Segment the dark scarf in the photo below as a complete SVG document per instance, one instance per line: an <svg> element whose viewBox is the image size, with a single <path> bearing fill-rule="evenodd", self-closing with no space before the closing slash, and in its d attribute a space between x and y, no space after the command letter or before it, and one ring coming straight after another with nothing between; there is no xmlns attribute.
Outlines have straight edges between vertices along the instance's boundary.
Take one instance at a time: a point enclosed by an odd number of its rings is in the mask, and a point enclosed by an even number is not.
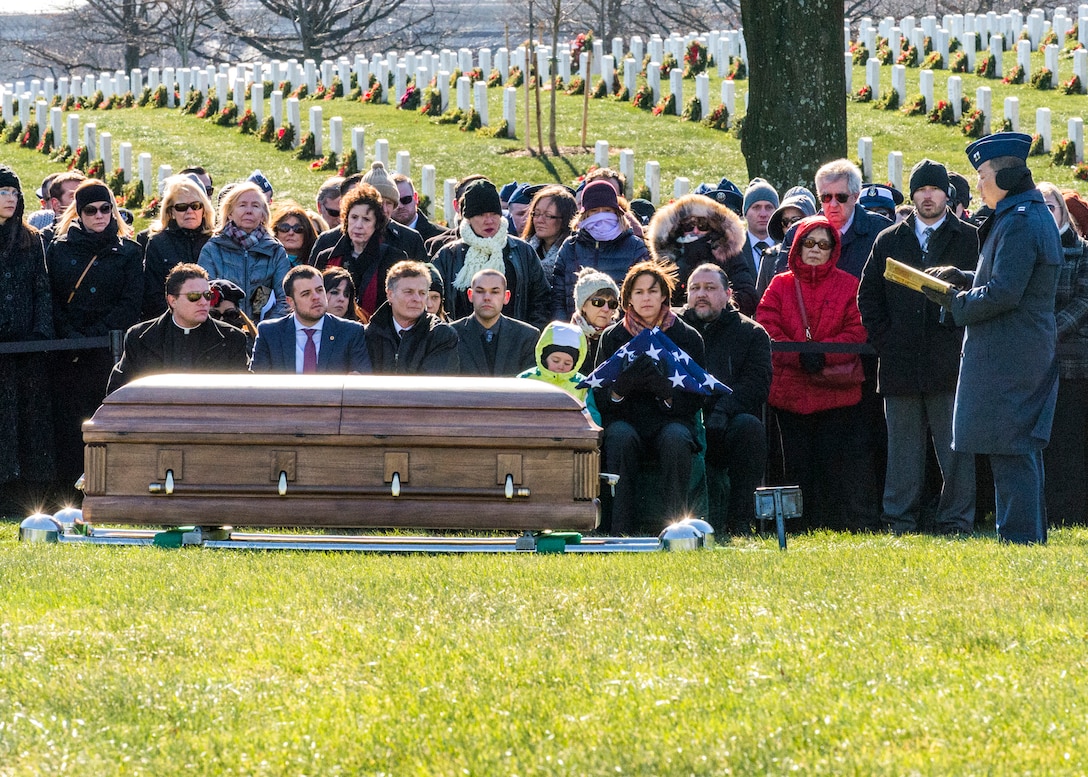
<svg viewBox="0 0 1088 777"><path fill-rule="evenodd" d="M74 221L69 228L69 240L73 237L73 230L80 237L76 238L89 246L95 254L99 254L118 241L119 228L115 218L111 220L104 230L97 233L91 232L85 228L81 221Z"/></svg>
<svg viewBox="0 0 1088 777"><path fill-rule="evenodd" d="M668 299L662 303L662 313L660 316L660 323L647 322L641 318L632 310L625 311L623 322L623 326L633 337L636 336L642 331L656 326L663 331L668 329L676 322L677 317L670 307Z"/></svg>

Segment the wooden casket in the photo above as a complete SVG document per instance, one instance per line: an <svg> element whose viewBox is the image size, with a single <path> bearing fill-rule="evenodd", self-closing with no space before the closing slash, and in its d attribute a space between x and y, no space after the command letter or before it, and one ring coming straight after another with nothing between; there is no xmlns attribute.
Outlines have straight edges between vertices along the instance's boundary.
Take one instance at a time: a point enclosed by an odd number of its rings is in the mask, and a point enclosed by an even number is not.
<svg viewBox="0 0 1088 777"><path fill-rule="evenodd" d="M141 378L110 394L83 428L85 447L84 518L97 523L268 527L500 529L517 530L591 530L598 524L599 431L568 393L539 381L518 379L295 375L169 375Z"/></svg>

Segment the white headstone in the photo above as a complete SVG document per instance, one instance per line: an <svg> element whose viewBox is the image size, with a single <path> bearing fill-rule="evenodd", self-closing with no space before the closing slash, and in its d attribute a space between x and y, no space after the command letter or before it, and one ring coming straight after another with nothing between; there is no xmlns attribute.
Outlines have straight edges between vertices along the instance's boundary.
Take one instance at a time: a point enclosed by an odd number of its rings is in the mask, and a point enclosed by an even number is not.
<svg viewBox="0 0 1088 777"><path fill-rule="evenodd" d="M507 137L512 138L516 137L517 114L516 113L518 89L514 87L506 87L503 91L503 119L507 125Z"/></svg>
<svg viewBox="0 0 1088 777"><path fill-rule="evenodd" d="M873 181L873 165L872 161L873 145L873 141L871 137L860 137L858 140L858 154L861 166L863 180L868 181Z"/></svg>
<svg viewBox="0 0 1088 777"><path fill-rule="evenodd" d="M1035 134L1039 135L1042 139L1043 150L1046 154L1051 152L1051 112L1050 108L1044 107L1036 109L1036 127Z"/></svg>
<svg viewBox="0 0 1088 777"><path fill-rule="evenodd" d="M894 65L892 69L892 89L897 93L900 104L906 103L906 68L902 65Z"/></svg>
<svg viewBox="0 0 1088 777"><path fill-rule="evenodd" d="M150 67L148 73L148 86L154 94L160 83L160 73L158 67Z"/></svg>
<svg viewBox="0 0 1088 777"><path fill-rule="evenodd" d="M639 35L636 35L631 37L630 45L630 49L632 57L640 66L644 57L645 51L645 47L644 42Z"/></svg>
<svg viewBox="0 0 1088 777"><path fill-rule="evenodd" d="M654 104L659 102L661 98L660 73L660 63L656 61L651 61L646 70L648 87L652 90Z"/></svg>
<svg viewBox="0 0 1088 777"><path fill-rule="evenodd" d="M982 111L983 115L983 124L982 135L990 135L992 131L991 127L992 125L991 119L992 111L992 92L990 87L981 86L976 89L976 102L978 110Z"/></svg>
<svg viewBox="0 0 1088 777"><path fill-rule="evenodd" d="M274 90L270 96L270 110L273 121L274 127L277 131L282 125L283 111L283 93L278 90Z"/></svg>
<svg viewBox="0 0 1088 777"><path fill-rule="evenodd" d="M880 96L880 74L881 64L880 60L874 57L870 57L867 62L866 67L866 81L872 92L873 100Z"/></svg>
<svg viewBox="0 0 1088 777"><path fill-rule="evenodd" d="M962 78L959 76L950 76L947 83L948 95L948 99L953 110L954 117L957 122L961 119L962 111Z"/></svg>
<svg viewBox="0 0 1088 777"><path fill-rule="evenodd" d="M1017 97L1006 97L1004 100L1004 118L1010 122L1011 131L1015 132L1019 132L1020 123L1019 122L1019 101Z"/></svg>
<svg viewBox="0 0 1088 777"><path fill-rule="evenodd" d="M460 76L457 80L457 88L456 92L457 102L456 106L458 110L467 113L471 108L471 87L472 81L466 76Z"/></svg>
<svg viewBox="0 0 1088 777"><path fill-rule="evenodd" d="M253 111L258 127L263 124L264 118L264 85L262 81L258 80L252 84L250 91L251 110Z"/></svg>
<svg viewBox="0 0 1088 777"><path fill-rule="evenodd" d="M426 203L425 214L428 219L433 219L436 199L436 169L434 165L428 164L421 167L421 177L419 191Z"/></svg>
<svg viewBox="0 0 1088 777"><path fill-rule="evenodd" d="M295 149L300 145L302 132L300 103L297 97L289 97L286 102L287 116L287 124L293 128L294 135L293 146Z"/></svg>
<svg viewBox="0 0 1088 777"><path fill-rule="evenodd" d="M228 75L223 73L217 73L215 76L215 81L216 95L219 102L220 108L224 107L226 103L230 98L229 90L230 84Z"/></svg>
<svg viewBox="0 0 1088 777"><path fill-rule="evenodd" d="M121 142L119 149L119 157L120 161L119 165L123 173L123 179L126 184L131 183L133 177L132 162L132 145L128 142Z"/></svg>
<svg viewBox="0 0 1088 777"><path fill-rule="evenodd" d="M579 77L581 77L586 85L586 88L590 88L589 72L589 54L583 50L579 55Z"/></svg>
<svg viewBox="0 0 1088 777"><path fill-rule="evenodd" d="M1073 73L1080 78L1082 95L1088 87L1088 49L1078 49L1073 52ZM1086 17L1085 24L1088 25L1088 17Z"/></svg>
<svg viewBox="0 0 1088 777"><path fill-rule="evenodd" d="M366 155L366 149L365 128L361 127L353 127L351 133L351 139L352 149L355 153L358 167L361 170L367 170Z"/></svg>
<svg viewBox="0 0 1088 777"><path fill-rule="evenodd" d="M246 106L245 102L246 88L246 83L244 78L238 77L234 79L232 100L238 108L240 113L244 113Z"/></svg>
<svg viewBox="0 0 1088 777"><path fill-rule="evenodd" d="M848 52L844 54L844 63L845 85L846 94L850 96L853 92L852 78L853 74L853 55Z"/></svg>
<svg viewBox="0 0 1088 777"><path fill-rule="evenodd" d="M1044 66L1050 70L1052 74L1052 84L1055 88L1058 84L1059 64L1059 58L1060 46L1053 44L1048 44L1044 50Z"/></svg>
<svg viewBox="0 0 1088 777"><path fill-rule="evenodd" d="M1075 160L1078 164L1084 162L1084 123L1082 117L1075 117L1068 119L1067 123L1068 139L1073 144L1075 151Z"/></svg>
<svg viewBox="0 0 1088 777"><path fill-rule="evenodd" d="M55 146L63 145L63 109L58 106L50 108L50 126L53 132L54 142Z"/></svg>
<svg viewBox="0 0 1088 777"><path fill-rule="evenodd" d="M648 161L645 166L645 184L650 192L650 201L656 205L660 200L660 166L658 162L654 161Z"/></svg>
<svg viewBox="0 0 1088 777"><path fill-rule="evenodd" d="M35 101L35 118L37 125L40 139L46 133L48 126L48 103L43 99Z"/></svg>
<svg viewBox="0 0 1088 777"><path fill-rule="evenodd" d="M478 58L481 70L485 79L489 78L492 68L492 51L488 48L481 48L478 53Z"/></svg>
<svg viewBox="0 0 1088 777"><path fill-rule="evenodd" d="M919 78L919 89L925 100L926 104L926 111L929 112L933 110L934 106L934 75L933 70L925 69L920 71Z"/></svg>
<svg viewBox="0 0 1088 777"><path fill-rule="evenodd" d="M1078 7L1078 42L1088 50L1088 4L1080 4Z"/></svg>
<svg viewBox="0 0 1088 777"><path fill-rule="evenodd" d="M629 97L633 98L637 89L637 85L638 67L634 59L629 58L624 61L624 88L628 93Z"/></svg>
<svg viewBox="0 0 1088 777"><path fill-rule="evenodd" d="M690 179L683 177L678 177L674 179L673 194L673 198L676 199L681 197L689 193L691 189L691 184Z"/></svg>
<svg viewBox="0 0 1088 777"><path fill-rule="evenodd" d="M386 139L378 139L375 143L375 162L381 162L387 170L390 168L389 161L389 141Z"/></svg>
<svg viewBox="0 0 1088 777"><path fill-rule="evenodd" d="M509 55L508 50L504 47L500 47L495 54L495 68L499 75L500 84L505 84L509 74Z"/></svg>
<svg viewBox="0 0 1088 777"><path fill-rule="evenodd" d="M443 203L444 213L447 223L450 228L456 228L457 224L457 212L455 207L457 180L449 178L444 180L443 187Z"/></svg>
<svg viewBox="0 0 1088 777"><path fill-rule="evenodd" d="M394 83L394 102L398 105L407 88L408 72L406 65L402 62L397 64L395 72Z"/></svg>
<svg viewBox="0 0 1088 777"><path fill-rule="evenodd" d="M611 55L606 55L602 57L601 68L601 77L604 82L606 91L611 94L615 71L615 61Z"/></svg>
<svg viewBox="0 0 1088 777"><path fill-rule="evenodd" d="M562 47L559 52L558 65L558 73L564 84L570 83L571 75L571 53L567 47Z"/></svg>
<svg viewBox="0 0 1088 777"><path fill-rule="evenodd" d="M888 177L893 187L899 190L903 190L903 156L901 152L895 151L889 153L888 162Z"/></svg>
<svg viewBox="0 0 1088 777"><path fill-rule="evenodd" d="M445 112L448 108L449 102L450 79L451 73L445 70L440 70L437 77L437 82L440 94L441 111Z"/></svg>
<svg viewBox="0 0 1088 777"><path fill-rule="evenodd" d="M479 115L482 126L489 126L489 108L487 86L486 81L476 81L473 85L476 109Z"/></svg>
<svg viewBox="0 0 1088 777"><path fill-rule="evenodd" d="M596 37L593 41L592 46L593 60L592 58L593 75L601 76L601 69L604 53L604 48L603 41Z"/></svg>
<svg viewBox="0 0 1088 777"><path fill-rule="evenodd" d="M609 142L606 140L597 140L595 143L595 164L601 168L609 166Z"/></svg>
<svg viewBox="0 0 1088 777"><path fill-rule="evenodd" d="M329 119L329 148L332 153L336 154L338 158L342 156L343 152L343 121L342 117L336 116Z"/></svg>
<svg viewBox="0 0 1088 777"><path fill-rule="evenodd" d="M158 168L157 185L156 190L159 196L162 196L165 186L165 181L173 175L172 165L160 165Z"/></svg>
<svg viewBox="0 0 1088 777"><path fill-rule="evenodd" d="M335 72L335 63L329 60L323 60L320 65L322 85L327 89L331 87Z"/></svg>
<svg viewBox="0 0 1088 777"><path fill-rule="evenodd" d="M308 93L312 95L316 91L317 85L317 79L316 64L313 59L305 59L303 64L304 66L304 78Z"/></svg>
<svg viewBox="0 0 1088 777"><path fill-rule="evenodd" d="M1016 43L1017 53L1017 64L1022 67L1026 76L1030 76L1031 72L1031 51L1032 49L1031 42L1027 40L1021 40Z"/></svg>
<svg viewBox="0 0 1088 777"><path fill-rule="evenodd" d="M683 76L680 68L675 68L670 71L670 93L675 96L676 110L678 114L682 113L684 106L683 83Z"/></svg>
<svg viewBox="0 0 1088 777"><path fill-rule="evenodd" d="M966 54L969 70L973 73L976 66L976 33L972 32L965 32L963 36L963 50Z"/></svg>
<svg viewBox="0 0 1088 777"><path fill-rule="evenodd" d="M458 51L458 67L463 73L467 73L473 69L473 55L471 50L467 48L460 48Z"/></svg>
<svg viewBox="0 0 1088 777"><path fill-rule="evenodd" d="M633 196L634 168L634 151L631 149L624 149L619 152L619 171L624 177L626 182L623 196L629 199Z"/></svg>
<svg viewBox="0 0 1088 777"><path fill-rule="evenodd" d="M997 61L997 70L1000 71L1003 52L1004 50L1004 40L1002 36L998 35L994 35L990 37L989 46L990 53L994 55Z"/></svg>
<svg viewBox="0 0 1088 777"><path fill-rule="evenodd" d="M315 154L319 157L323 156L323 109L319 106L312 106L309 111L309 131L312 135L314 139L314 148Z"/></svg>
<svg viewBox="0 0 1088 777"><path fill-rule="evenodd" d="M76 114L69 113L67 116L67 132L66 143L72 151L79 145L80 129L80 117Z"/></svg>
<svg viewBox="0 0 1088 777"><path fill-rule="evenodd" d="M152 159L150 153L144 152L138 155L138 174L143 187L145 198L150 199L155 195L156 191L153 187L152 170Z"/></svg>
<svg viewBox="0 0 1088 777"><path fill-rule="evenodd" d="M611 53L614 61L622 61L625 52L624 41L623 37L613 37L611 41Z"/></svg>
<svg viewBox="0 0 1088 777"><path fill-rule="evenodd" d="M84 141L83 145L87 152L87 159L92 162L99 158L97 146L97 140L96 125L93 123L84 124Z"/></svg>
<svg viewBox="0 0 1088 777"><path fill-rule="evenodd" d="M99 137L100 152L99 156L103 161L104 171L106 176L110 175L114 169L112 143L112 135L108 132L103 132Z"/></svg>

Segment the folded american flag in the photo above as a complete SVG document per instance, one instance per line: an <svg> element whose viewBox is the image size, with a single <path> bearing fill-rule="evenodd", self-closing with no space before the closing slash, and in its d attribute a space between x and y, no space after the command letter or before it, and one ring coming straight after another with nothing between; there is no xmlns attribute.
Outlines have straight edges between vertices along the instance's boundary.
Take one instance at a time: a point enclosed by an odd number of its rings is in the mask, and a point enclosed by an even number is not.
<svg viewBox="0 0 1088 777"><path fill-rule="evenodd" d="M623 370L643 354L664 366L664 373L676 389L707 396L715 392L732 393L731 389L702 368L658 328L654 327L641 332L624 345L611 357L600 365L584 380L578 384L578 388L597 388L611 386Z"/></svg>

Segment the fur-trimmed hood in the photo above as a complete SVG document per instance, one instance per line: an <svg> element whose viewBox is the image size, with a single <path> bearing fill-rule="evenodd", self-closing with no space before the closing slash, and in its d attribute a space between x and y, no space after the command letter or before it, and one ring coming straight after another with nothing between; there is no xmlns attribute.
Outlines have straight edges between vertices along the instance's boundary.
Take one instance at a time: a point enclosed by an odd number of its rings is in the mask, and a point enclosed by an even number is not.
<svg viewBox="0 0 1088 777"><path fill-rule="evenodd" d="M688 194L662 207L656 211L649 224L647 241L654 260L677 262L680 256L678 238L682 236L681 225L686 219L693 218L705 219L710 232L722 235L727 243L727 255L732 256L740 252L747 238L746 229L741 219L726 207L705 196Z"/></svg>

